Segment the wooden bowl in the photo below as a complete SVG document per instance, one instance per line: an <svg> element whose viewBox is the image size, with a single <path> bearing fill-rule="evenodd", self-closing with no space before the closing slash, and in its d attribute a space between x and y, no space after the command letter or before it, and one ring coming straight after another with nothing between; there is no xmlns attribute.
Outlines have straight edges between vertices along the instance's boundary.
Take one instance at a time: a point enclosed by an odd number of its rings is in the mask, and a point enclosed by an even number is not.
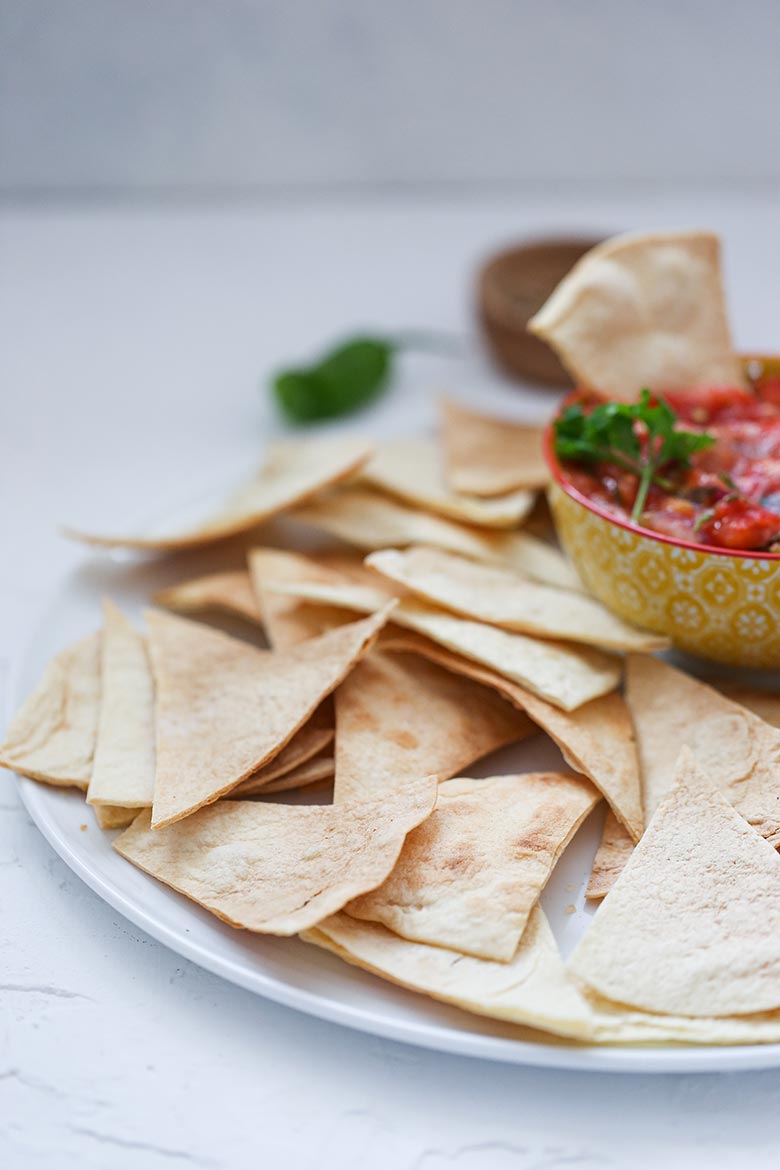
<svg viewBox="0 0 780 1170"><path fill-rule="evenodd" d="M542 340L527 332L527 323L578 259L600 240L580 238L550 238L534 241L499 252L484 264L478 275L477 294L478 315L489 347L496 362L511 377L544 383L560 388L572 386L572 381L554 353Z"/></svg>

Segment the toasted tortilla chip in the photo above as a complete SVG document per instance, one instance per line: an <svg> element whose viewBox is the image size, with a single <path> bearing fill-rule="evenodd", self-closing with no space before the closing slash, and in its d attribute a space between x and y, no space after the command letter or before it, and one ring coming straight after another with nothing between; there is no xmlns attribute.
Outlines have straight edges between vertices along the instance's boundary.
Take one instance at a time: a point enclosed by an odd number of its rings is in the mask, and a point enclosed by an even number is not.
<svg viewBox="0 0 780 1170"><path fill-rule="evenodd" d="M144 637L109 599L103 599L103 629L101 655L101 701L93 766L86 799L90 804L129 808L150 807L153 799L155 780L155 704L154 685Z"/></svg>
<svg viewBox="0 0 780 1170"><path fill-rule="evenodd" d="M715 689L660 660L644 656L629 656L626 665L626 699L634 722L641 769L645 815L648 820L671 785L677 756L681 747L687 744L712 783L753 826L775 846L780 844L780 732L737 703L726 698Z"/></svg>
<svg viewBox="0 0 780 1170"><path fill-rule="evenodd" d="M745 386L745 378L731 341L723 292L718 237L702 231L620 235L593 248L573 268L528 325L528 329L551 345L578 385L590 388L614 399L633 402L646 386L654 392L712 386Z"/></svg>
<svg viewBox="0 0 780 1170"><path fill-rule="evenodd" d="M230 791L236 800L265 789L267 785L295 770L326 749L333 743L335 733L334 726L335 718L332 701L328 698L315 712L271 762L254 773Z"/></svg>
<svg viewBox="0 0 780 1170"><path fill-rule="evenodd" d="M491 528L510 528L518 526L528 515L534 506L535 496L533 491L517 490L499 497L488 499L454 493L448 489L439 449L435 441L423 436L393 440L383 444L361 471L361 480L370 486L437 514L474 525Z"/></svg>
<svg viewBox="0 0 780 1170"><path fill-rule="evenodd" d="M365 464L372 454L372 445L356 438L340 437L282 442L271 445L266 462L253 479L236 490L216 513L194 526L171 532L130 534L122 536L88 534L74 529L65 529L66 535L93 545L156 550L174 550L199 547L220 539L244 532L314 496L320 491L352 476Z"/></svg>
<svg viewBox="0 0 780 1170"><path fill-rule="evenodd" d="M737 684L717 682L714 687L732 701L748 709L765 722L776 728L780 728L780 694L769 691L745 687Z"/></svg>
<svg viewBox="0 0 780 1170"><path fill-rule="evenodd" d="M607 813L598 850L595 857L585 896L592 900L599 900L605 897L617 880L634 848L634 841L628 831L620 822L610 808Z"/></svg>
<svg viewBox="0 0 780 1170"><path fill-rule="evenodd" d="M570 969L605 998L650 1012L715 1017L763 1012L780 1007L780 859L774 849L738 814L717 790L709 787L709 779L688 748L681 749L673 790L664 798L622 872L571 957Z"/></svg>
<svg viewBox="0 0 780 1170"><path fill-rule="evenodd" d="M93 808L99 827L105 830L112 830L127 827L136 817L139 811L137 807L125 807L102 804L95 804Z"/></svg>
<svg viewBox="0 0 780 1170"><path fill-rule="evenodd" d="M522 710L553 739L571 768L590 779L606 799L621 822L627 826L635 840L640 837L643 826L639 768L631 720L622 696L615 692L594 699L570 712L564 712L493 670L463 657L424 637L389 626L382 632L380 643L384 649L413 653L438 663L445 668L494 688Z"/></svg>
<svg viewBox="0 0 780 1170"><path fill-rule="evenodd" d="M365 564L381 575L427 600L467 617L515 631L552 639L568 640L615 650L651 650L668 648L668 638L628 625L594 599L581 593L545 585L494 567L476 563L438 549L414 547L404 551L386 550L370 554Z"/></svg>
<svg viewBox="0 0 780 1170"><path fill-rule="evenodd" d="M396 500L374 492L348 487L325 495L293 513L293 518L320 529L365 551L412 545L424 545L440 548L482 561L500 564L524 573L534 579L572 589L582 589L582 583L574 570L558 550L547 542L525 532L485 531L410 508Z"/></svg>
<svg viewBox="0 0 780 1170"><path fill-rule="evenodd" d="M313 607L301 604L298 600L270 591L268 587L277 581L310 583L321 582L338 584L350 579L350 575L362 567L360 560L348 554L322 554L311 556L270 548L254 548L248 557L252 585L262 613L266 636L274 649L286 649L350 620L343 612L328 606Z"/></svg>
<svg viewBox="0 0 780 1170"><path fill-rule="evenodd" d="M348 962L402 986L482 1015L540 1028L564 1036L587 1038L592 1030L592 1011L565 970L547 920L538 906L532 912L517 951L509 963L495 962L401 938L381 925L361 921L342 913L320 922L316 929L305 932L302 938L333 952Z"/></svg>
<svg viewBox="0 0 780 1170"><path fill-rule="evenodd" d="M391 621L421 634L461 656L469 658L515 682L564 710L572 710L618 686L622 672L620 663L613 657L590 647L532 638L450 614L421 600L403 599L394 606ZM382 596L362 585L285 584L279 581L271 588L286 595L311 600L318 604L338 605L361 612L375 612Z"/></svg>
<svg viewBox="0 0 780 1170"><path fill-rule="evenodd" d="M119 853L139 867L194 900L230 924L257 932L289 935L312 926L360 894L379 886L395 864L407 833L429 815L436 801L436 780L426 776L397 786L380 801L361 803L353 807L280 805L253 801L223 801L201 810L197 815L160 831L151 830L149 813L142 813L113 845Z"/></svg>
<svg viewBox="0 0 780 1170"><path fill-rule="evenodd" d="M483 415L447 398L440 401L440 421L446 482L451 492L484 497L500 496L519 489L539 489L546 485L550 477L542 446L544 428Z"/></svg>
<svg viewBox="0 0 780 1170"><path fill-rule="evenodd" d="M386 609L372 617L332 631L284 652L266 652L201 624L156 611L148 611L149 644L157 696L157 766L152 823L154 828L162 827L219 798L275 756L370 647L389 613Z"/></svg>
<svg viewBox="0 0 780 1170"><path fill-rule="evenodd" d="M59 786L74 786L86 791L92 770L100 705L100 633L90 635L57 654L48 664L40 682L11 721L0 749L0 765L36 780Z"/></svg>
<svg viewBox="0 0 780 1170"><path fill-rule="evenodd" d="M335 774L335 758L331 755L323 754L304 763L277 779L272 781L259 790L262 795L268 795L281 792L299 789L326 780L331 780Z"/></svg>
<svg viewBox="0 0 780 1170"><path fill-rule="evenodd" d="M398 783L425 774L435 774L438 780L445 780L484 755L533 732L532 722L494 691L411 655L381 653L375 649L358 664L336 693L336 772L334 803L380 798Z"/></svg>
<svg viewBox="0 0 780 1170"><path fill-rule="evenodd" d="M560 773L535 773L478 780L458 779L440 784L437 807L425 822L409 834L394 869L381 886L345 906L348 915L380 923L407 939L508 963L516 951L531 912L561 853L601 796L590 783L578 776Z"/></svg>
<svg viewBox="0 0 780 1170"><path fill-rule="evenodd" d="M253 589L249 572L244 569L215 573L185 581L154 594L153 601L166 608L185 613L204 611L213 611L239 617L256 624L262 624L262 615Z"/></svg>

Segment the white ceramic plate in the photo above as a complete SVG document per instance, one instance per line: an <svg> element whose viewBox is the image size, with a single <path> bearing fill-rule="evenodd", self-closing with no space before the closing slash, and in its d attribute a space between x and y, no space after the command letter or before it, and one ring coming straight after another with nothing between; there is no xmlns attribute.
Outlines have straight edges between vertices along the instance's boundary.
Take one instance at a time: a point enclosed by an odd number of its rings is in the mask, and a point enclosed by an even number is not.
<svg viewBox="0 0 780 1170"><path fill-rule="evenodd" d="M576 1069L649 1072L719 1071L780 1066L780 1045L724 1048L612 1048L577 1046L495 1021L481 1018L395 987L346 964L322 950L294 939L265 937L234 929L127 863L110 848L111 835L102 833L80 794L19 779L21 796L33 819L58 854L99 896L154 938L207 969L262 996L319 1017L377 1035L434 1049L510 1062ZM121 556L92 558L67 579L37 630L11 690L15 706L30 691L51 655L98 624L100 595L108 593L131 614L138 614L153 592L169 583L225 565L226 548L140 562ZM568 953L585 927L592 912L583 897L604 814L598 809L583 827L559 863L542 899L563 954ZM494 755L469 771L478 776L562 766L561 757L548 739L540 736ZM238 566L242 555L240 543L227 550ZM232 631L253 637L252 627L235 624Z"/></svg>

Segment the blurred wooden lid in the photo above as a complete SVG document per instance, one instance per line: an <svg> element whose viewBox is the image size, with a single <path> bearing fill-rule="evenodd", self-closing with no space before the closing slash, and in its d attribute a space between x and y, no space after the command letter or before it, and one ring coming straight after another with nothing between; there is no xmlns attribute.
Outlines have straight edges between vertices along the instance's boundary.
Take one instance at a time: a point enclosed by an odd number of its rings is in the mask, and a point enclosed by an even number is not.
<svg viewBox="0 0 780 1170"><path fill-rule="evenodd" d="M596 239L563 237L540 239L499 252L484 264L478 275L477 296L479 317L489 348L498 365L512 377L546 383L558 387L571 387L572 381L554 353L544 342L526 331L526 324L578 259L600 241Z"/></svg>

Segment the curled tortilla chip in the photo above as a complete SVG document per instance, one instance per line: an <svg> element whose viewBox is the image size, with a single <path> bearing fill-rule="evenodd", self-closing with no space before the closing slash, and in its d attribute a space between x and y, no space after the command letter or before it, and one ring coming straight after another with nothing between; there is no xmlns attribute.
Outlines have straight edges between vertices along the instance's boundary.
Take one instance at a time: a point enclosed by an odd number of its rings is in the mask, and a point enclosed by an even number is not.
<svg viewBox="0 0 780 1170"><path fill-rule="evenodd" d="M599 900L605 897L617 880L634 848L634 841L628 831L620 822L610 808L606 816L601 839L594 861L585 896L592 900Z"/></svg>
<svg viewBox="0 0 780 1170"><path fill-rule="evenodd" d="M500 496L519 489L539 489L546 485L550 477L542 446L543 428L484 415L446 398L440 402L440 414L446 482L452 492L484 497Z"/></svg>
<svg viewBox="0 0 780 1170"><path fill-rule="evenodd" d="M285 651L268 653L197 622L155 611L148 611L149 643L157 697L157 764L152 824L156 829L187 816L226 793L278 754L372 644L390 612L386 609L369 618L344 626Z"/></svg>
<svg viewBox="0 0 780 1170"><path fill-rule="evenodd" d="M295 790L327 780L331 780L335 774L335 758L331 755L324 754L316 757L300 765L289 772L265 785L259 792L263 795L269 795L280 792Z"/></svg>
<svg viewBox="0 0 780 1170"><path fill-rule="evenodd" d="M382 445L361 471L361 480L372 487L440 515L482 527L495 528L517 527L530 514L536 497L532 491L517 490L499 497L488 499L451 492L448 488L438 446L435 441L422 437L392 440Z"/></svg>
<svg viewBox="0 0 780 1170"><path fill-rule="evenodd" d="M426 774L435 774L438 780L446 780L476 760L506 744L517 741L533 731L532 722L492 690L408 654L386 655L374 649L349 675L336 692L336 772L334 803L380 798L383 792L390 792L396 784Z"/></svg>
<svg viewBox="0 0 780 1170"><path fill-rule="evenodd" d="M639 770L631 720L623 697L615 692L600 696L568 713L541 699L494 670L467 659L420 635L387 627L381 634L381 644L385 649L418 654L448 669L494 688L522 710L553 739L570 767L590 779L606 799L620 821L627 826L633 838L639 839L643 827Z"/></svg>
<svg viewBox="0 0 780 1170"><path fill-rule="evenodd" d="M571 957L570 969L601 996L648 1012L717 1017L763 1012L780 1007L780 856L737 812L709 782L688 748L683 748L678 761L673 790L664 798L624 868Z"/></svg>
<svg viewBox="0 0 780 1170"><path fill-rule="evenodd" d="M518 684L564 710L573 710L594 698L614 690L619 684L622 672L620 664L615 658L590 647L528 637L454 615L418 599L403 599L394 606L391 621L418 633L463 657L468 658ZM278 582L273 584L273 591L323 604L338 605L361 612L375 612L384 595L361 585L286 584Z"/></svg>
<svg viewBox="0 0 780 1170"><path fill-rule="evenodd" d="M150 807L153 799L155 780L155 704L154 685L144 637L109 599L104 599L101 657L101 700L94 759L87 795L89 804L129 808Z"/></svg>
<svg viewBox="0 0 780 1170"><path fill-rule="evenodd" d="M265 463L253 479L236 490L217 512L194 526L169 532L153 532L113 536L90 534L67 528L64 534L89 544L106 547L122 547L153 550L175 550L200 547L221 539L244 532L316 495L320 491L352 476L365 464L372 454L372 445L356 438L342 437L281 442L271 446Z"/></svg>
<svg viewBox="0 0 780 1170"><path fill-rule="evenodd" d="M599 793L583 778L561 773L535 773L478 780L456 779L440 784L438 805L429 818L409 834L393 871L380 887L348 904L345 909L351 916L380 923L407 939L507 963L515 953L529 917L561 853L600 798Z"/></svg>
<svg viewBox="0 0 780 1170"><path fill-rule="evenodd" d="M651 816L672 783L677 756L683 744L689 747L711 782L758 831L776 847L780 841L780 732L744 707L724 697L712 687L653 657L628 655L626 666L626 699L635 726L642 778L646 821Z"/></svg>
<svg viewBox="0 0 780 1170"><path fill-rule="evenodd" d="M86 790L91 776L99 716L100 698L100 633L90 635L57 654L48 664L40 682L11 721L0 749L0 765L36 780L59 786L73 786Z"/></svg>
<svg viewBox="0 0 780 1170"><path fill-rule="evenodd" d="M292 806L250 801L222 801L160 831L151 830L149 813L145 812L114 842L114 848L133 864L191 898L231 925L263 933L290 935L306 929L340 909L345 903L380 884L394 866L407 833L429 815L436 801L436 780L430 776L399 785L381 800L343 808L332 805Z"/></svg>
<svg viewBox="0 0 780 1170"><path fill-rule="evenodd" d="M172 610L185 613L205 611L213 611L239 617L256 624L262 624L262 615L253 589L249 572L244 569L215 573L185 581L154 594L153 600L159 605Z"/></svg>
<svg viewBox="0 0 780 1170"><path fill-rule="evenodd" d="M300 767L332 744L335 736L334 723L335 718L331 699L323 703L277 755L267 764L231 790L231 794L237 799L266 790L268 785Z"/></svg>
<svg viewBox="0 0 780 1170"><path fill-rule="evenodd" d="M652 650L669 648L668 638L629 625L594 599L582 593L544 585L498 568L476 563L438 549L413 547L403 551L389 549L371 554L365 564L382 576L423 598L469 618L496 625L502 628L546 638L567 640L614 650Z"/></svg>
<svg viewBox="0 0 780 1170"><path fill-rule="evenodd" d="M529 323L527 328L550 344L577 383L615 400L634 401L644 386L655 392L713 386L745 386L744 374L731 342L722 284L718 238L704 231L622 235L594 247L576 264Z"/></svg>

